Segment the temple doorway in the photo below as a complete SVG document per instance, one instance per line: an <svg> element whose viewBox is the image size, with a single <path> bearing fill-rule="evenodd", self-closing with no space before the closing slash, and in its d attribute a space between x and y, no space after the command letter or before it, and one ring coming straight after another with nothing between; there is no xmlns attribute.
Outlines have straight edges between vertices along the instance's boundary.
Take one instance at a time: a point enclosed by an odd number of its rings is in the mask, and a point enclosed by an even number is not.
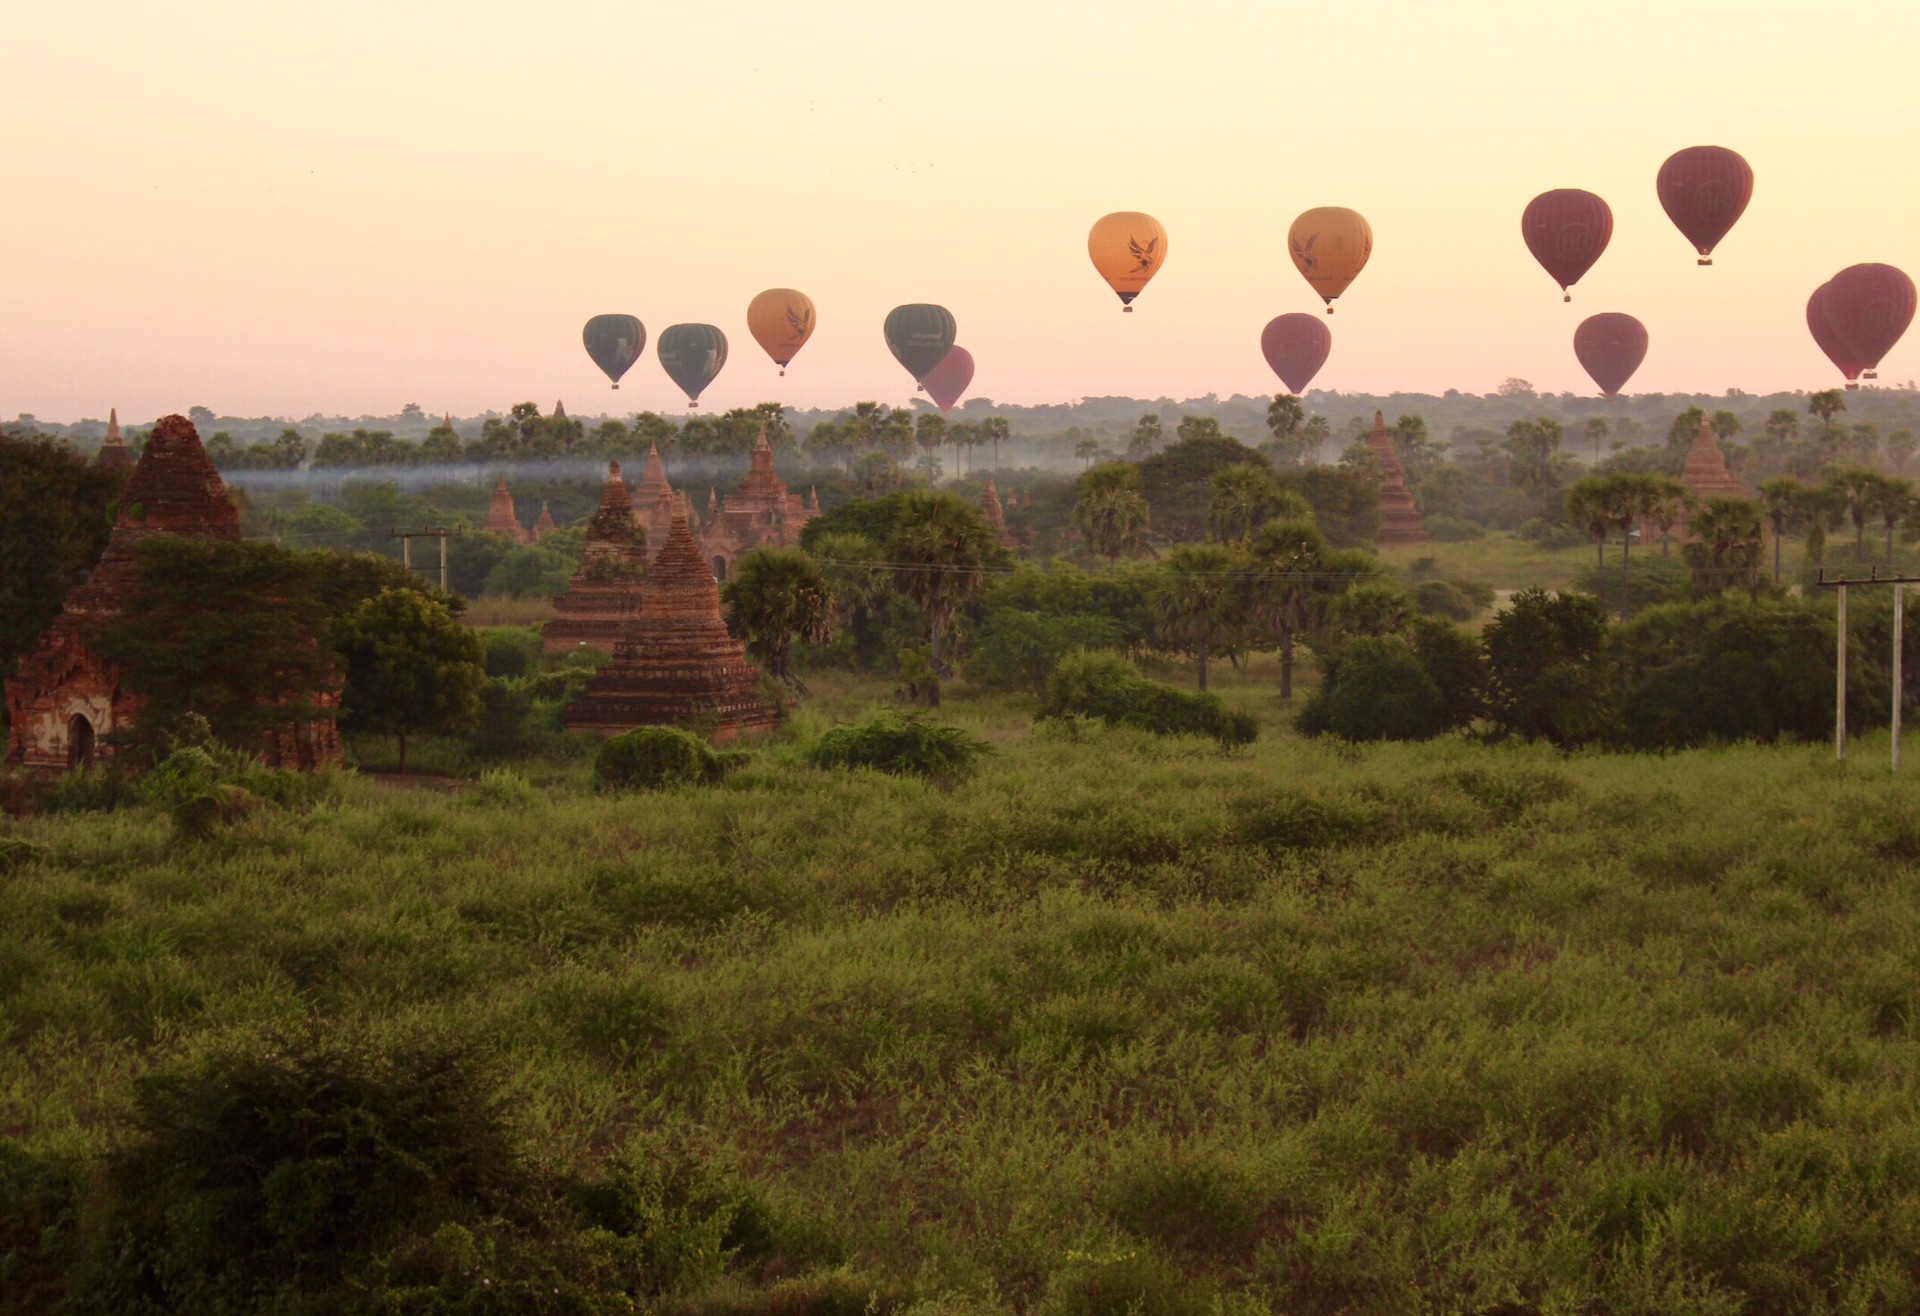
<svg viewBox="0 0 1920 1316"><path fill-rule="evenodd" d="M722 583L727 582L727 563L724 557L717 556L712 559L712 569L715 580Z"/></svg>
<svg viewBox="0 0 1920 1316"><path fill-rule="evenodd" d="M92 767L95 755L95 730L89 719L84 714L74 714L68 721L67 763L69 770Z"/></svg>

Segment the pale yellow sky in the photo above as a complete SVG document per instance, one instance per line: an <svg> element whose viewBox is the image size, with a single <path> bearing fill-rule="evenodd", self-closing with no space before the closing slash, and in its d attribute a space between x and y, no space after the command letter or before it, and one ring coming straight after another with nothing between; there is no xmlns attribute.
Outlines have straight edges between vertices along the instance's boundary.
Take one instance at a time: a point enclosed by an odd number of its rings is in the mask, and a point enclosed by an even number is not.
<svg viewBox="0 0 1920 1316"><path fill-rule="evenodd" d="M703 410L776 399L803 406L906 400L912 384L883 348L881 319L898 302L943 302L979 365L973 392L1008 401L1272 391L1257 335L1272 314L1317 307L1283 246L1292 216L1313 205L1352 205L1372 221L1376 254L1333 316L1334 354L1315 386L1371 391L1491 390L1507 375L1591 393L1570 349L1574 324L1601 309L1638 314L1653 340L1633 390L1824 388L1839 381L1806 335L1802 308L1812 288L1848 263L1885 260L1920 276L1920 5L1911 0L1835 0L1822 6L1706 0L1269 3L836 2L267 0L0 0L6 112L0 134L0 414L149 416L199 403L229 414L389 413L407 402L467 413L528 398L580 412L683 408L653 354L659 332L677 320L720 324L733 351ZM1657 205L1653 177L1666 154L1702 142L1741 150L1758 176L1753 205L1704 271ZM1566 304L1521 243L1518 215L1530 196L1556 186L1596 190L1614 207L1614 243ZM1170 231L1166 268L1125 317L1084 252L1091 221L1112 209L1148 210ZM782 380L744 330L750 296L776 284L804 289L819 306L819 330ZM639 315L650 332L646 355L614 394L581 350L584 319L609 310ZM1887 381L1920 376L1919 329L1882 364Z"/></svg>

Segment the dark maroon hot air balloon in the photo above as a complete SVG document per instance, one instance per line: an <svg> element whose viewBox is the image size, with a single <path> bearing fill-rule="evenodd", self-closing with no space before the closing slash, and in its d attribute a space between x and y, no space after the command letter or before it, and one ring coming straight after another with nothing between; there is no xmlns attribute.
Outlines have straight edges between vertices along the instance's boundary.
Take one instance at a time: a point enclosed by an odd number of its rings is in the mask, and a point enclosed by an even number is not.
<svg viewBox="0 0 1920 1316"><path fill-rule="evenodd" d="M1331 346L1331 332L1318 316L1300 313L1291 313L1276 317L1267 323L1261 334L1261 349L1269 366L1293 395L1303 394L1328 357Z"/></svg>
<svg viewBox="0 0 1920 1316"><path fill-rule="evenodd" d="M1635 317L1621 313L1602 313L1588 317L1577 328L1574 337L1575 353L1583 367L1609 398L1617 396L1644 360L1650 342L1646 329Z"/></svg>
<svg viewBox="0 0 1920 1316"><path fill-rule="evenodd" d="M1817 345L1849 382L1848 388L1858 387L1854 384L1864 367L1838 332L1827 312L1826 299L1832 287L1830 282L1820 286L1810 297L1806 310L1808 328Z"/></svg>
<svg viewBox="0 0 1920 1316"><path fill-rule="evenodd" d="M974 376L974 360L964 347L952 346L925 379L923 386L943 413L949 412L965 392Z"/></svg>
<svg viewBox="0 0 1920 1316"><path fill-rule="evenodd" d="M1824 305L1825 317L1853 362L1857 362L1863 378L1874 379L1880 359L1895 346L1915 317L1916 291L1913 281L1901 270L1885 264L1858 264L1841 271L1827 284Z"/></svg>
<svg viewBox="0 0 1920 1316"><path fill-rule="evenodd" d="M1657 177L1657 194L1669 218L1697 250L1699 266L1712 265L1711 253L1743 213L1752 196L1753 170L1739 153L1717 146L1696 146L1679 151L1663 163Z"/></svg>
<svg viewBox="0 0 1920 1316"><path fill-rule="evenodd" d="M1612 232L1612 215L1607 203L1595 194L1577 189L1558 189L1538 195L1527 206L1522 220L1523 236L1531 253L1563 289L1564 300L1571 301L1569 289L1584 275L1606 249Z"/></svg>

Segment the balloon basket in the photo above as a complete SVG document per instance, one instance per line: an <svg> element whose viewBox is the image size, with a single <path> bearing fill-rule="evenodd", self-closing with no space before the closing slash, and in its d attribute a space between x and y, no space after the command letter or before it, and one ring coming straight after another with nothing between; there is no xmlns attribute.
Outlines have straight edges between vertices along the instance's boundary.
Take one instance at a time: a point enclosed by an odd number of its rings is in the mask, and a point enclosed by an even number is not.
<svg viewBox="0 0 1920 1316"><path fill-rule="evenodd" d="M1134 308L1130 305L1123 305L1123 313L1133 313Z"/></svg>
<svg viewBox="0 0 1920 1316"><path fill-rule="evenodd" d="M1563 303L1571 303L1571 294L1569 292L1563 294Z"/></svg>
<svg viewBox="0 0 1920 1316"><path fill-rule="evenodd" d="M613 383L610 388L614 391L618 391L619 387L618 383Z"/></svg>
<svg viewBox="0 0 1920 1316"><path fill-rule="evenodd" d="M1696 264L1703 267L1712 266L1713 262L1711 258L1701 258L1697 260Z"/></svg>
<svg viewBox="0 0 1920 1316"><path fill-rule="evenodd" d="M1865 370L1862 374L1861 378L1869 380L1876 380L1878 377L1877 370Z"/></svg>

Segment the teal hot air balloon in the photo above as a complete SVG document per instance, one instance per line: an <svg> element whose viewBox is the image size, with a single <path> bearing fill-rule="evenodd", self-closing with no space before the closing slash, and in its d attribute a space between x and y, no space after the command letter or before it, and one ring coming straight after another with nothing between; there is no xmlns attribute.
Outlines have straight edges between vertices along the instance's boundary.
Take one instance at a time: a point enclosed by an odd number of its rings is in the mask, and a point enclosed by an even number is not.
<svg viewBox="0 0 1920 1316"><path fill-rule="evenodd" d="M633 316L622 314L595 315L586 324L583 331L583 341L590 359L610 378L614 389L618 389L620 379L641 356L646 342L646 331L640 320Z"/></svg>
<svg viewBox="0 0 1920 1316"><path fill-rule="evenodd" d="M697 405L700 394L717 376L726 363L728 351L726 336L718 327L707 324L678 324L667 327L659 338L656 354L667 374L688 396L691 403Z"/></svg>
<svg viewBox="0 0 1920 1316"><path fill-rule="evenodd" d="M944 307L931 304L909 304L896 307L886 317L884 331L886 342L895 357L921 386L953 347L957 331L955 319Z"/></svg>

